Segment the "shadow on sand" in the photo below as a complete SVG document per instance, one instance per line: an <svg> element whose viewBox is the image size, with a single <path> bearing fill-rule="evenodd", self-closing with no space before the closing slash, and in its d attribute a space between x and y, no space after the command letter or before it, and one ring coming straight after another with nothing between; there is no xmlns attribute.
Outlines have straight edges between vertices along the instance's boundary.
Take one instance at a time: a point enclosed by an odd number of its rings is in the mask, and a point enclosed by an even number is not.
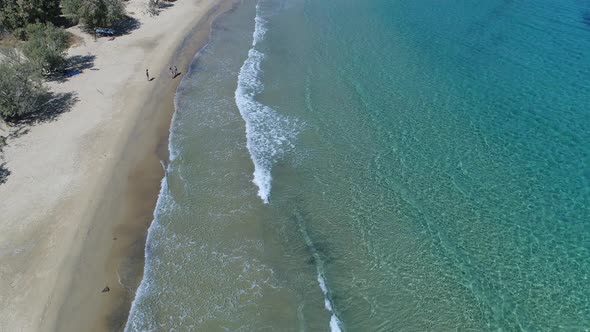
<svg viewBox="0 0 590 332"><path fill-rule="evenodd" d="M5 163L0 163L0 185L5 183L7 179L11 172L6 168Z"/></svg>
<svg viewBox="0 0 590 332"><path fill-rule="evenodd" d="M17 119L8 119L7 123L8 127L8 136L0 136L0 185L5 183L11 172L6 166L6 162L2 162L2 148L7 145L7 140L17 138L28 133L30 126L35 124L55 121L61 113L69 112L78 99L74 93L48 93L41 97L39 110L33 113Z"/></svg>
<svg viewBox="0 0 590 332"><path fill-rule="evenodd" d="M169 0L163 1L165 0L160 0L157 5L156 11L153 14L152 12L152 16L156 16L160 14L160 12L174 6L174 4L175 0Z"/></svg>
<svg viewBox="0 0 590 332"><path fill-rule="evenodd" d="M129 34L133 31L137 29L141 26L141 23L136 19L130 16L126 15L123 20L122 20L113 26L113 28L115 31L115 36L120 36Z"/></svg>
<svg viewBox="0 0 590 332"><path fill-rule="evenodd" d="M94 61L96 57L93 55L84 55L86 56L79 55L75 55L77 56L73 56L68 59L68 65L66 69L66 70L75 71L81 71L87 69L93 68L94 64Z"/></svg>
<svg viewBox="0 0 590 332"><path fill-rule="evenodd" d="M63 71L49 75L47 78L48 81L58 82L62 83L66 81L71 77L76 75L82 73L83 70L89 69L93 70L95 58L97 58L93 55L76 55L67 59L66 65Z"/></svg>
<svg viewBox="0 0 590 332"><path fill-rule="evenodd" d="M172 7L174 5L174 1L163 1L159 3L159 9L162 10Z"/></svg>
<svg viewBox="0 0 590 332"><path fill-rule="evenodd" d="M39 110L12 122L13 127L21 127L33 125L38 123L51 122L56 120L60 114L68 112L78 100L77 96L71 92L69 93L47 93L43 96L41 98Z"/></svg>

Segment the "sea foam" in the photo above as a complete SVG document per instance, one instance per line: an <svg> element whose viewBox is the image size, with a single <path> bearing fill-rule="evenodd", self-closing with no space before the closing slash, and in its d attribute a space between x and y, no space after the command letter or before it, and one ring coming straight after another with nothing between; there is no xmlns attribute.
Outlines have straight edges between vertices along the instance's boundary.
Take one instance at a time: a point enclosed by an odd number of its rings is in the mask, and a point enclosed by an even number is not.
<svg viewBox="0 0 590 332"><path fill-rule="evenodd" d="M168 175L171 169L171 163L179 157L179 149L175 146L173 138L175 135L175 126L177 123L177 111L179 110L178 99L179 94L185 86L185 79L190 76L192 70L192 66L190 66L187 74L183 76L173 100L174 110L169 130L168 149L169 153L168 162L162 160L160 161L164 170L164 176L161 181L160 189L153 215L152 222L148 228L144 253L144 270L143 277L137 290L131 306L129 314L124 330L125 332L132 331L152 331L157 330L152 321L151 317L147 317L141 302L146 301L148 297L158 291L153 285L153 277L157 268L153 263L159 259L151 256L150 247L159 245L154 238L156 233L162 231L158 216L178 207L174 201L174 198L169 189L168 182ZM193 57L193 61L200 55L201 49Z"/></svg>
<svg viewBox="0 0 590 332"><path fill-rule="evenodd" d="M271 108L255 100L256 96L260 94L264 88L260 78L261 74L261 66L266 54L258 47L264 39L267 29L267 22L261 13L259 2L256 7L255 28L253 34L252 48L248 51L248 55L239 72L237 86L235 93L235 101L241 115L245 122L247 142L247 147L254 165L254 184L259 188L258 194L264 203L268 203L271 190L272 177L271 173L272 165L283 156L285 152L293 147L292 143L297 133L297 121L278 113Z"/></svg>
<svg viewBox="0 0 590 332"><path fill-rule="evenodd" d="M324 276L324 261L318 250L314 244L301 217L297 212L295 216L297 221L299 229L306 245L311 252L316 269L317 276L317 280L324 297L324 305L326 310L331 314L330 323L330 330L333 332L342 332L342 323L338 317L334 309L331 298L330 291L326 283L326 280Z"/></svg>
<svg viewBox="0 0 590 332"><path fill-rule="evenodd" d="M256 8L255 26L252 45L238 75L238 84L235 93L236 104L246 124L247 146L255 167L253 181L259 188L258 194L266 204L269 200L272 179L271 172L272 164L284 154L288 149L293 147L292 143L297 134L297 125L296 121L278 113L271 108L255 100L255 97L263 91L264 87L260 79L262 73L260 67L265 55L259 46L267 32L267 21L262 15L262 10L258 1ZM318 282L324 296L325 309L331 314L330 329L334 332L340 332L342 324L334 311L324 276L323 269L323 262L304 227L301 225L302 232L308 246L311 250L316 261L317 277Z"/></svg>

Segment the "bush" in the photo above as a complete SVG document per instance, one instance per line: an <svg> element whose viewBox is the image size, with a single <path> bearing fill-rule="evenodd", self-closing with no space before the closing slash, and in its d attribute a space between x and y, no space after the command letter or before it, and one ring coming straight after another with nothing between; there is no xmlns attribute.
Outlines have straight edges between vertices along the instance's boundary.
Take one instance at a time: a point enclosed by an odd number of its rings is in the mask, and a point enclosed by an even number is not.
<svg viewBox="0 0 590 332"><path fill-rule="evenodd" d="M41 69L44 73L50 73L63 69L65 62L65 57L68 46L68 38L67 34L63 29L57 28L51 24L38 24L27 25L26 29L27 41L24 45L23 52L36 67Z"/></svg>
<svg viewBox="0 0 590 332"><path fill-rule="evenodd" d="M125 6L122 0L105 0L107 4L107 10L106 25L111 26L115 23L119 22L124 18L126 14L125 10Z"/></svg>
<svg viewBox="0 0 590 332"><path fill-rule="evenodd" d="M0 26L11 32L24 28L27 24L34 23L44 23L53 21L60 16L59 0L0 0Z"/></svg>
<svg viewBox="0 0 590 332"><path fill-rule="evenodd" d="M62 8L65 15L75 20L79 20L90 28L111 26L125 16L125 11L123 2L120 0L62 0Z"/></svg>
<svg viewBox="0 0 590 332"><path fill-rule="evenodd" d="M0 56L0 117L6 121L10 121L17 119L33 112L39 108L47 91L43 84L42 78L38 70L14 50L9 50Z"/></svg>
<svg viewBox="0 0 590 332"><path fill-rule="evenodd" d="M74 23L77 24L79 20L78 12L81 6L83 0L62 0L61 2L62 10L63 14Z"/></svg>

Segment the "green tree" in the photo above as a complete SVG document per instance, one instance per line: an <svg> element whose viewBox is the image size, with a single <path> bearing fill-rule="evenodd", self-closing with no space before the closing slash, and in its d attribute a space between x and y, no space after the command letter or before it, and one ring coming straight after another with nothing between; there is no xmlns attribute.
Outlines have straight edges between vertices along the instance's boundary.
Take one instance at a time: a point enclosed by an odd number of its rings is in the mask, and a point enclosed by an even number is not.
<svg viewBox="0 0 590 332"><path fill-rule="evenodd" d="M65 15L75 20L79 20L90 28L111 26L121 20L125 15L125 10L123 2L120 0L62 0L62 8Z"/></svg>
<svg viewBox="0 0 590 332"><path fill-rule="evenodd" d="M37 23L28 25L26 29L27 40L23 47L23 52L34 65L46 73L51 73L63 69L65 62L65 57L68 46L68 38L67 34L63 29L57 28L50 23L44 24Z"/></svg>
<svg viewBox="0 0 590 332"><path fill-rule="evenodd" d="M72 21L76 23L79 21L78 12L82 4L82 0L62 0L61 2L62 10L63 14Z"/></svg>
<svg viewBox="0 0 590 332"><path fill-rule="evenodd" d="M105 24L106 23L109 27L116 23L120 21L124 18L126 14L125 10L125 6L122 0L105 0L107 7L107 15Z"/></svg>
<svg viewBox="0 0 590 332"><path fill-rule="evenodd" d="M0 55L0 117L6 121L10 121L31 113L38 109L41 105L43 98L46 94L47 90L43 83L42 78L38 70L33 66L22 56L13 50L9 50Z"/></svg>
<svg viewBox="0 0 590 332"><path fill-rule="evenodd" d="M60 16L59 0L0 0L0 26L5 30L13 32L23 28L28 24L33 23L42 23L51 22Z"/></svg>
<svg viewBox="0 0 590 332"><path fill-rule="evenodd" d="M83 0L80 9L78 10L78 14L83 23L92 28L99 26L104 26L106 21L107 11L106 0Z"/></svg>

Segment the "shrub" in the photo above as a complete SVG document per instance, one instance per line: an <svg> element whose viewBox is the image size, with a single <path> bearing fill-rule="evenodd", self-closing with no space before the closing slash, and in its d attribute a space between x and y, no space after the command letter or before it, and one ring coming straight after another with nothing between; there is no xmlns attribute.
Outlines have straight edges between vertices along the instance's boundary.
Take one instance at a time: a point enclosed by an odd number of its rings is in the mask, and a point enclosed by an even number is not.
<svg viewBox="0 0 590 332"><path fill-rule="evenodd" d="M0 58L0 117L6 121L10 121L31 113L38 109L47 91L43 84L42 78L38 70L19 54L13 50L4 52Z"/></svg>
<svg viewBox="0 0 590 332"><path fill-rule="evenodd" d="M81 6L83 0L62 0L61 2L62 10L63 14L74 23L77 24L79 20L78 12Z"/></svg>
<svg viewBox="0 0 590 332"><path fill-rule="evenodd" d="M34 23L44 23L53 21L60 16L59 0L0 0L0 26L7 30L12 32L24 28L27 24Z"/></svg>
<svg viewBox="0 0 590 332"><path fill-rule="evenodd" d="M125 10L125 6L122 0L105 0L107 4L107 10L106 25L110 26L116 23L124 18L126 13Z"/></svg>
<svg viewBox="0 0 590 332"><path fill-rule="evenodd" d="M57 28L51 24L37 24L28 25L26 28L27 41L24 45L23 52L36 67L41 69L44 73L51 73L63 69L65 62L65 52L68 47L68 38L67 34L63 29Z"/></svg>
<svg viewBox="0 0 590 332"><path fill-rule="evenodd" d="M81 6L78 11L78 14L80 18L87 26L91 27L104 26L106 21L107 12L106 1L104 0L85 0L81 2Z"/></svg>
<svg viewBox="0 0 590 332"><path fill-rule="evenodd" d="M125 16L125 11L123 2L120 0L62 0L62 8L65 15L75 20L79 20L90 28L111 26Z"/></svg>

